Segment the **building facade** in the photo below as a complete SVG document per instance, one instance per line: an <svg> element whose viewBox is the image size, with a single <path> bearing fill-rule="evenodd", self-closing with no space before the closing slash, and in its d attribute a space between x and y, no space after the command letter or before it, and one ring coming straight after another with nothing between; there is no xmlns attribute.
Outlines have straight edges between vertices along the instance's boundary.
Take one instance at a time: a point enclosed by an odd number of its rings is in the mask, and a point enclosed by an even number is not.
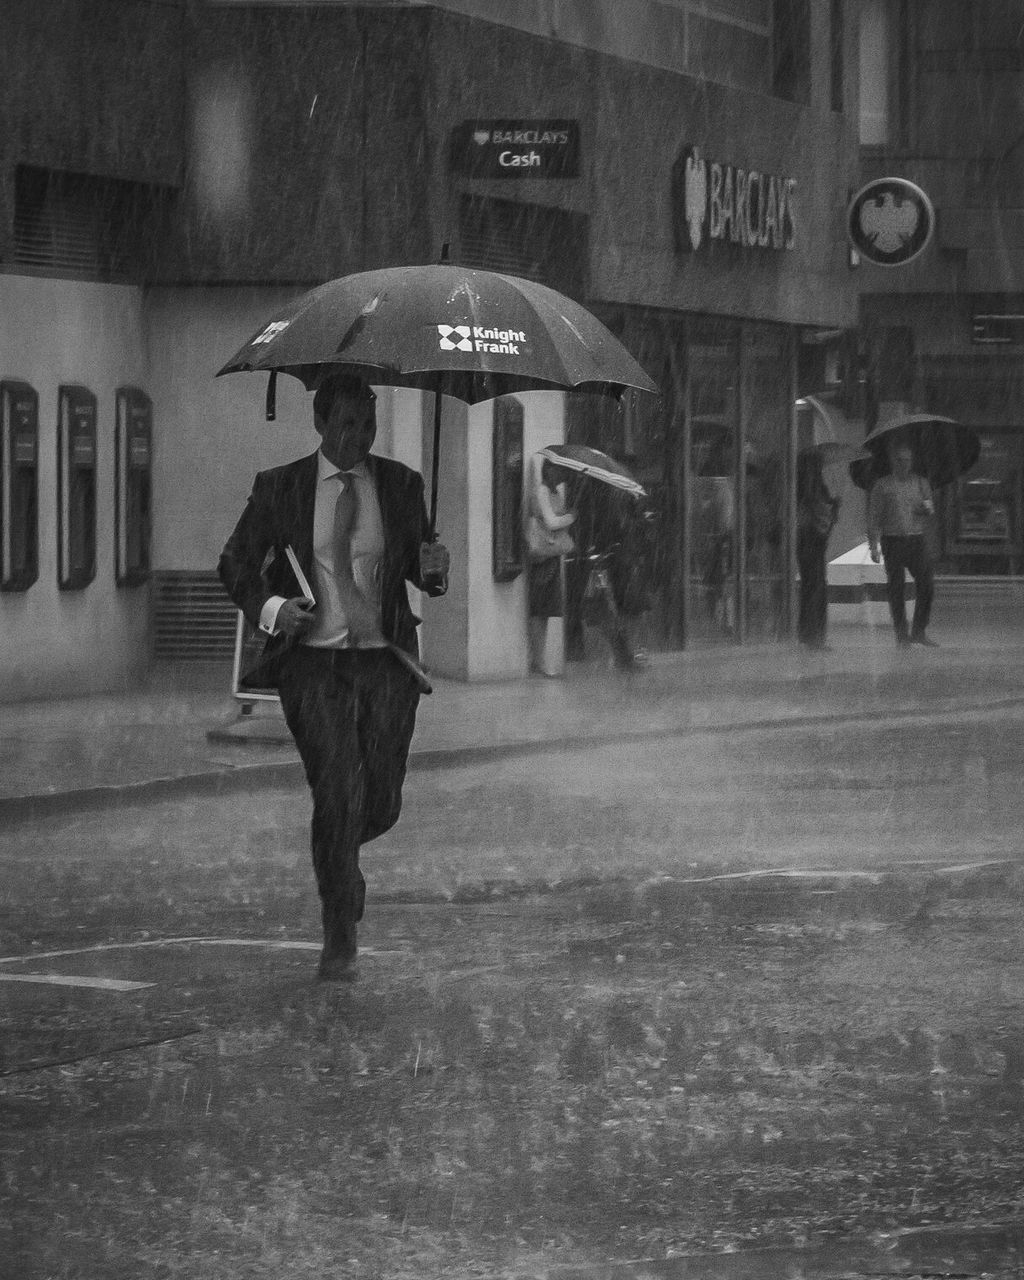
<svg viewBox="0 0 1024 1280"><path fill-rule="evenodd" d="M951 0L861 0L859 51L860 107L858 121L860 164L858 186L889 175L909 179L926 192L936 212L935 234L922 252L906 265L888 268L861 261L851 267L859 297L858 328L830 351L830 373L822 363L805 369L804 391L819 391L848 418L856 437L872 427L882 405L893 405L948 416L976 428L983 444L979 462L967 476L940 492L939 557L942 572L962 577L1007 578L1024 573L1024 132L1024 29L1020 5L1008 0L970 6ZM856 502L846 541L863 539L862 505Z"/></svg>
<svg viewBox="0 0 1024 1280"><path fill-rule="evenodd" d="M264 378L213 375L281 302L326 279L377 266L433 262L447 244L453 261L537 278L585 303L624 341L662 389L660 398L629 396L620 404L543 392L475 406L445 401L438 526L457 566L448 598L424 603L424 655L436 672L470 680L526 674L525 580L502 486L522 483L525 456L569 438L604 447L642 476L657 514L651 642L665 647L786 636L791 622L796 382L808 344L856 324L856 298L843 235L844 204L857 176L856 16L848 4L769 0L508 5L399 3L98 3L14 0L13 38L0 50L0 93L11 128L0 142L0 375L5 385L5 534L0 616L5 652L21 655L0 673L0 698L111 688L136 678L156 656L213 655L231 646L234 625L211 571L257 470L315 448L309 396L287 378L279 383L277 421L263 420ZM380 387L378 449L429 471L430 396Z"/></svg>

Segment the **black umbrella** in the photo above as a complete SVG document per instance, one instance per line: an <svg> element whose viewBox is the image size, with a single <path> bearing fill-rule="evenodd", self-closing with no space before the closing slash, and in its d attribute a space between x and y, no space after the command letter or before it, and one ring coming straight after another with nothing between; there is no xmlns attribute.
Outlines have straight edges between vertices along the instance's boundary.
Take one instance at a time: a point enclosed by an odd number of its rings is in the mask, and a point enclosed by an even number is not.
<svg viewBox="0 0 1024 1280"><path fill-rule="evenodd" d="M520 278L442 263L370 271L331 281L301 296L266 322L221 369L218 375L239 371L269 371L268 418L273 416L273 377L280 372L292 374L311 390L333 372L353 372L376 384L426 389L435 394L431 530L436 520L441 395L448 395L472 404L509 393L540 389L587 391L617 396L629 387L657 393L658 389L620 342L588 310L546 286Z"/></svg>
<svg viewBox="0 0 1024 1280"><path fill-rule="evenodd" d="M870 457L852 462L849 468L850 477L859 488L867 489L880 477L890 472L889 452L895 444L908 443L913 450L913 469L927 478L934 489L949 484L974 465L980 453L980 440L974 428L939 415L919 413L905 413L888 417L879 423L863 441L863 446L869 451Z"/></svg>

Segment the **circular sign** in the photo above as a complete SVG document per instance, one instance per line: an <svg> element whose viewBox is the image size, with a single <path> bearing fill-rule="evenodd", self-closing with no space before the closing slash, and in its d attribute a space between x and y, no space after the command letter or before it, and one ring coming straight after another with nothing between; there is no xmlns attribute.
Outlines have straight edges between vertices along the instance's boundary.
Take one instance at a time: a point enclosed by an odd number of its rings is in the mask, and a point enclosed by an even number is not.
<svg viewBox="0 0 1024 1280"><path fill-rule="evenodd" d="M904 265L919 255L930 241L935 227L935 211L927 194L915 184L903 178L887 177L870 181L853 196L847 211L847 232L850 243L864 259L876 265L891 267Z"/></svg>

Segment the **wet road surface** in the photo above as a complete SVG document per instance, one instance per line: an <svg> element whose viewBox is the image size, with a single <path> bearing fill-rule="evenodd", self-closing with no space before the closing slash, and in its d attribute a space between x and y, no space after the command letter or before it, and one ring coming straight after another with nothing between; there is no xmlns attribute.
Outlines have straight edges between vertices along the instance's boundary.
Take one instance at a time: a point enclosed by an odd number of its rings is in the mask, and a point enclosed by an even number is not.
<svg viewBox="0 0 1024 1280"><path fill-rule="evenodd" d="M343 1261L346 1275L537 1275L557 1266L646 1258L665 1264L697 1252L856 1241L862 1252L823 1262L824 1273L935 1270L1011 1274L1017 1257L1012 1239L960 1235L924 1255L878 1243L903 1229L1002 1227L1020 1220L1024 1059L1020 760L1024 720L1012 713L726 734L527 756L410 776L403 823L366 855L370 892L359 983L348 989L315 984L316 914L306 848L307 797L297 788L13 824L0 837L5 873L0 961L3 1256L17 1261L17 1276L314 1276Z"/></svg>

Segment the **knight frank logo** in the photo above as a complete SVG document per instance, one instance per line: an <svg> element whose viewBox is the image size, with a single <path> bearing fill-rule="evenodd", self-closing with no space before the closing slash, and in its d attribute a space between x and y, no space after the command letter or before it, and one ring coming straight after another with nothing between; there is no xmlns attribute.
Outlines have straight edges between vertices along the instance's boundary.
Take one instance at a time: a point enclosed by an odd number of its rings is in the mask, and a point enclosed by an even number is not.
<svg viewBox="0 0 1024 1280"><path fill-rule="evenodd" d="M437 326L440 350L496 354L521 355L520 345L527 343L525 331L478 326L439 324Z"/></svg>
<svg viewBox="0 0 1024 1280"><path fill-rule="evenodd" d="M457 350L472 352L474 348L470 338L471 331L469 326L452 326L445 324L438 324L439 344L440 349L448 351Z"/></svg>
<svg viewBox="0 0 1024 1280"><path fill-rule="evenodd" d="M291 320L271 322L261 333L251 340L251 345L265 344L270 342L290 325Z"/></svg>

